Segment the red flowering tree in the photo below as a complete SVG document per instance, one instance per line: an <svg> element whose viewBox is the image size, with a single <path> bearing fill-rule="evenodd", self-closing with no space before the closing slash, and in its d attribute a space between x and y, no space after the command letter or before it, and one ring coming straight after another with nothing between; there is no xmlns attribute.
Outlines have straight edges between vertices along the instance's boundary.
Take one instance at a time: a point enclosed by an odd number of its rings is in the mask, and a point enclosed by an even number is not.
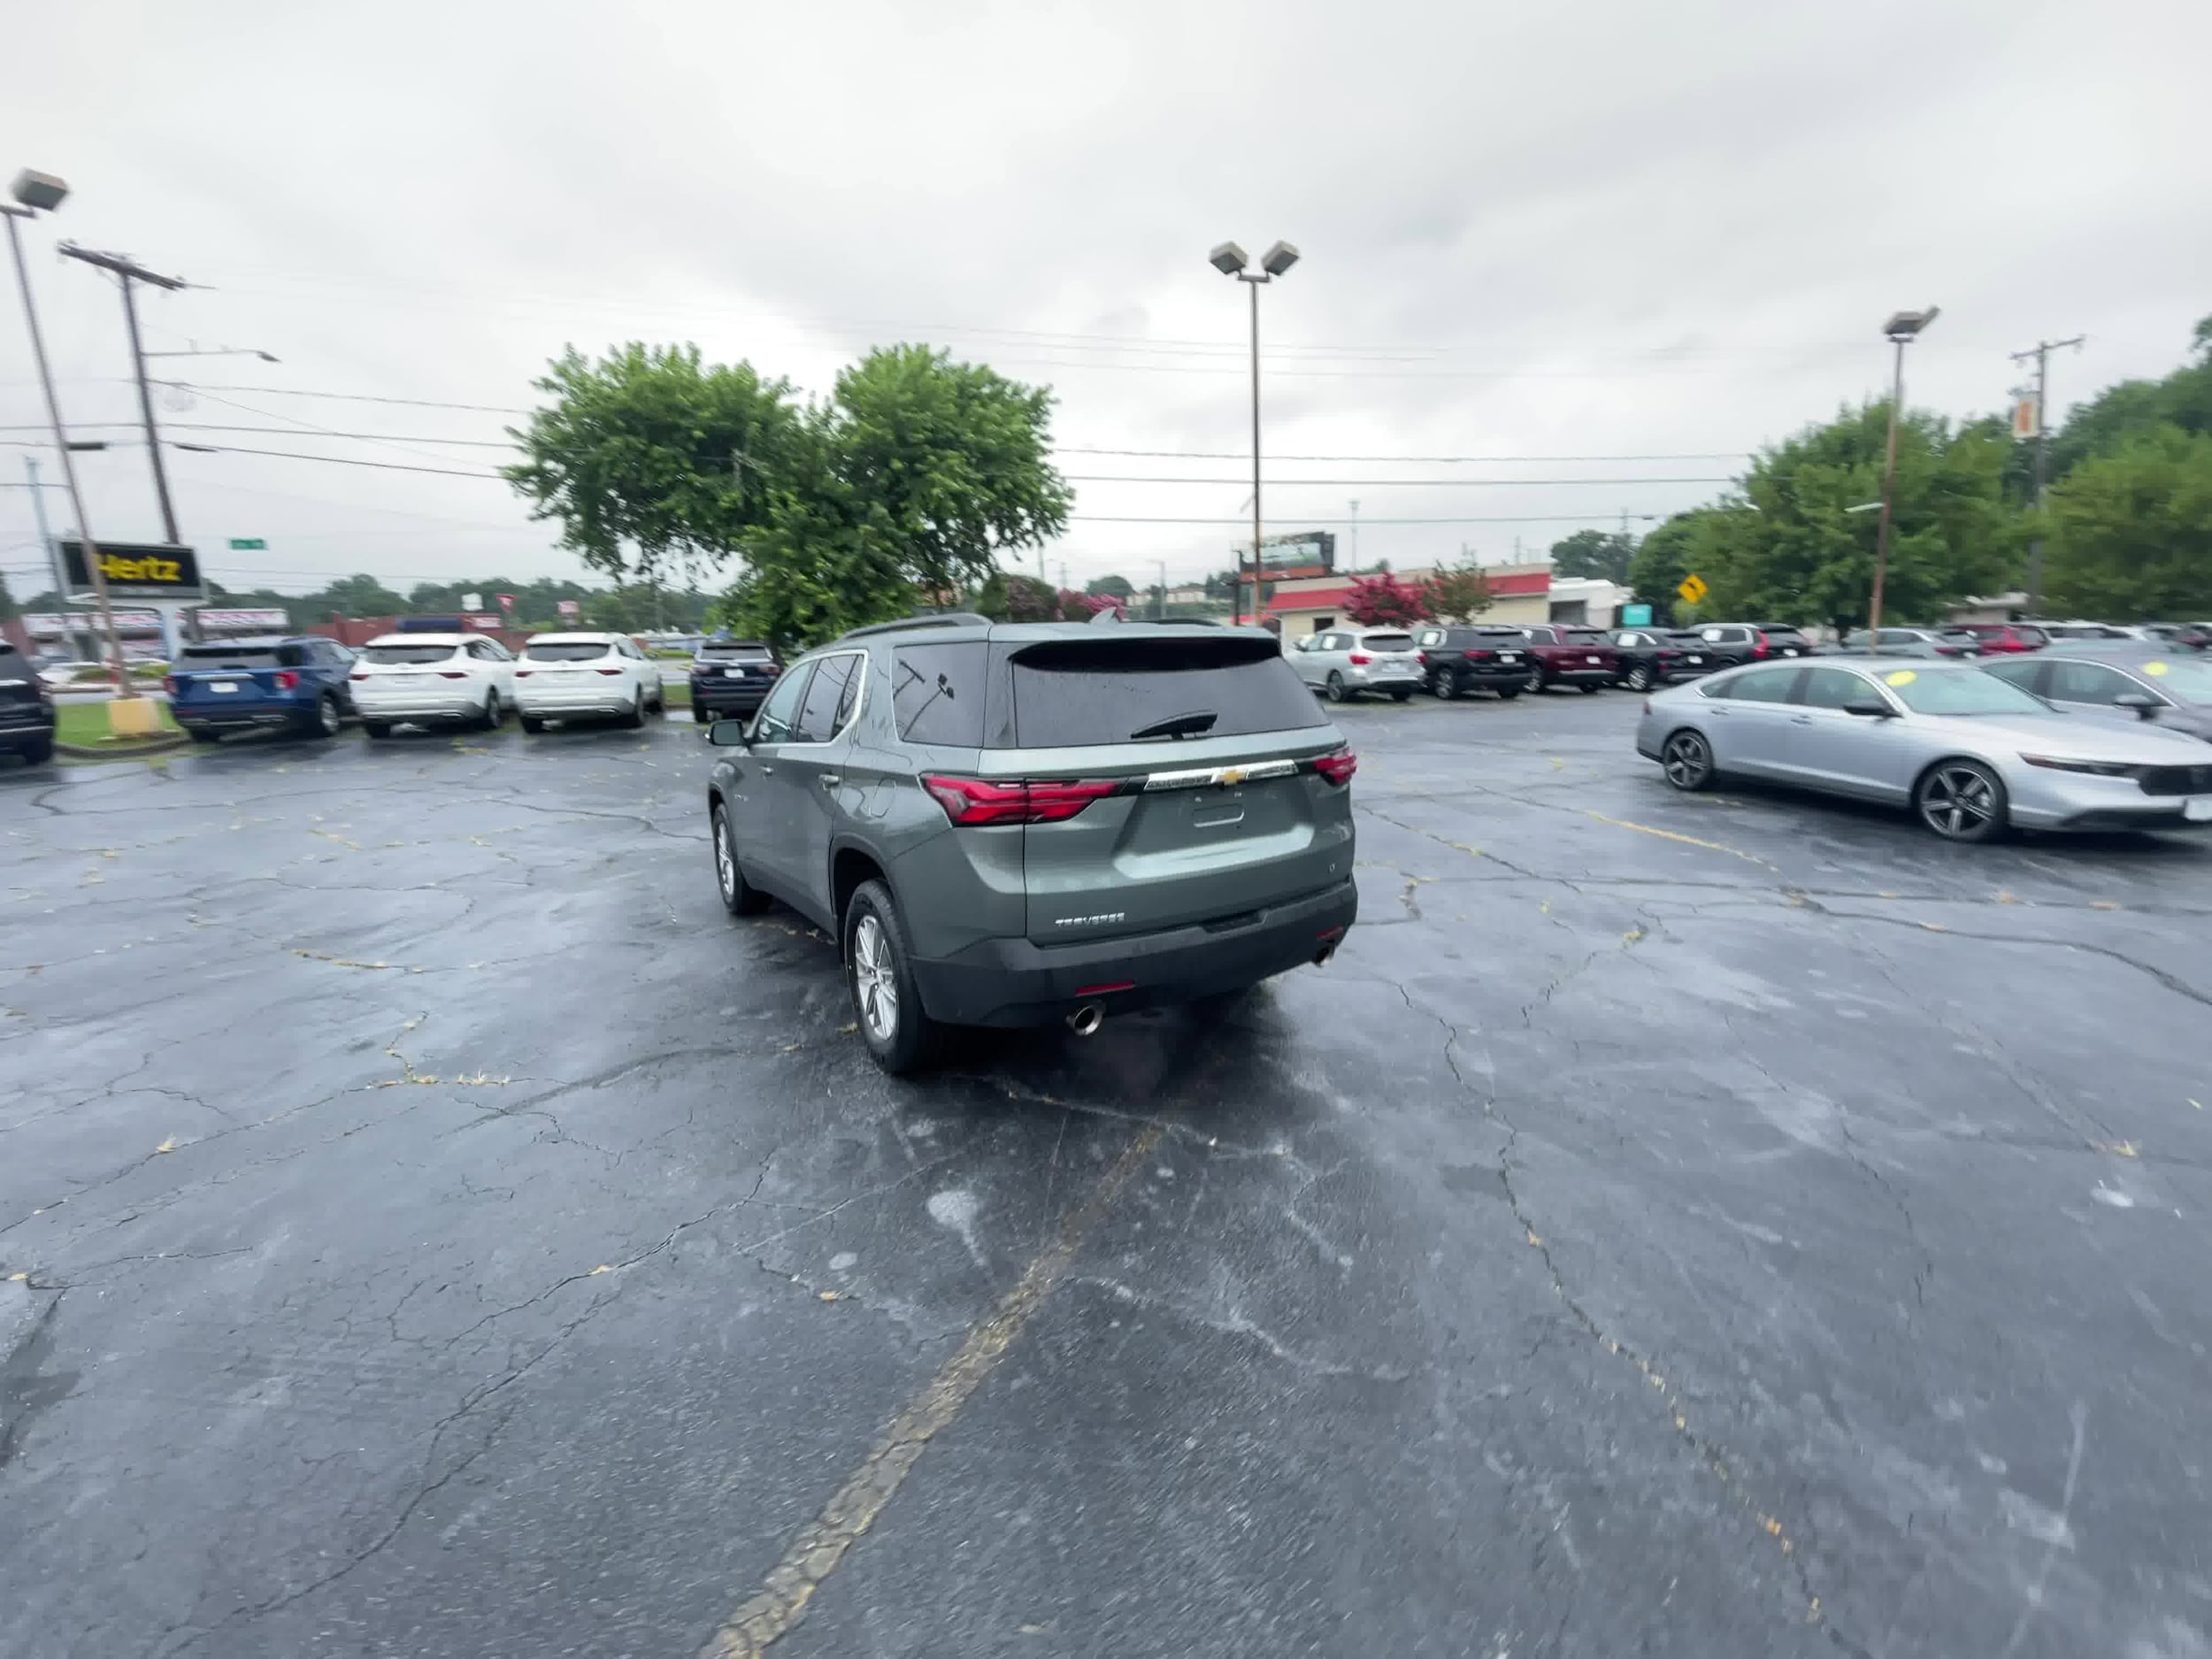
<svg viewBox="0 0 2212 1659"><path fill-rule="evenodd" d="M1342 610L1352 621L1363 626L1409 626L1430 618L1426 595L1419 585L1401 580L1386 571L1374 576L1355 576Z"/></svg>

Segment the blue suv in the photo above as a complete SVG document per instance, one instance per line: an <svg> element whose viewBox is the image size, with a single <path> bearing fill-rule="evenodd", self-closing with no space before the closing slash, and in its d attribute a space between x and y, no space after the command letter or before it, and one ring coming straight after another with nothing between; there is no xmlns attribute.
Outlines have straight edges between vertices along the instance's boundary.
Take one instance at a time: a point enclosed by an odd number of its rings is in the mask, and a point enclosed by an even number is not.
<svg viewBox="0 0 2212 1659"><path fill-rule="evenodd" d="M333 641L314 635L200 643L184 646L165 680L175 721L196 741L214 743L228 732L273 728L325 738L336 735L344 718L355 712L348 686L354 654Z"/></svg>

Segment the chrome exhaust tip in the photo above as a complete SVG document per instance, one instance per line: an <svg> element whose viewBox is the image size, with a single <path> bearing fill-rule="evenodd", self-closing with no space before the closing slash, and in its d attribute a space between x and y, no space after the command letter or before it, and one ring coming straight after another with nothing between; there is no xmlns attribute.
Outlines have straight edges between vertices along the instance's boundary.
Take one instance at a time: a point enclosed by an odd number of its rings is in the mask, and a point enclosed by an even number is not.
<svg viewBox="0 0 2212 1659"><path fill-rule="evenodd" d="M1321 947L1317 952L1313 959L1313 965L1318 967L1325 966L1330 962L1336 952L1337 947L1336 943L1333 941Z"/></svg>
<svg viewBox="0 0 2212 1659"><path fill-rule="evenodd" d="M1104 1017L1104 1010L1101 1003L1092 1002L1082 1005L1066 1017L1066 1023L1070 1030L1079 1036L1085 1037L1092 1036L1101 1028Z"/></svg>

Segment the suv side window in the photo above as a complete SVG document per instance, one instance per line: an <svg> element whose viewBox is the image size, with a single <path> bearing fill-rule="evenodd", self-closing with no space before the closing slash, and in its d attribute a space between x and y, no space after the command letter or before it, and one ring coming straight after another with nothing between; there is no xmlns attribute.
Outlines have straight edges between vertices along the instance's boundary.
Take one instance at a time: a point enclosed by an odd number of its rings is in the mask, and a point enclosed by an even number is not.
<svg viewBox="0 0 2212 1659"><path fill-rule="evenodd" d="M985 688L988 669L988 645L980 640L956 643L902 646L895 649L891 670L893 705L898 737L909 742L974 748L983 746Z"/></svg>
<svg viewBox="0 0 2212 1659"><path fill-rule="evenodd" d="M833 740L841 728L840 710L849 710L847 693L855 689L859 676L856 671L865 657L865 652L845 652L820 658L799 712L795 741L820 744Z"/></svg>
<svg viewBox="0 0 2212 1659"><path fill-rule="evenodd" d="M756 743L779 743L793 740L802 694L814 673L815 663L804 662L781 678L757 713L751 733Z"/></svg>

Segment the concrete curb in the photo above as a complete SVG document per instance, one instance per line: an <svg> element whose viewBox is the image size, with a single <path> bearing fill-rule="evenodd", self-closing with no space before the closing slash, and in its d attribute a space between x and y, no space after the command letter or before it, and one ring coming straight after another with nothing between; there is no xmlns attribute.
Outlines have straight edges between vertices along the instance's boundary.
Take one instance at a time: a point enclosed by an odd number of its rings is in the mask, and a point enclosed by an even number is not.
<svg viewBox="0 0 2212 1659"><path fill-rule="evenodd" d="M82 746L57 741L53 747L56 754L76 758L104 759L128 759L172 751L186 745L189 740L182 733L170 733L154 741L132 745L127 748Z"/></svg>

